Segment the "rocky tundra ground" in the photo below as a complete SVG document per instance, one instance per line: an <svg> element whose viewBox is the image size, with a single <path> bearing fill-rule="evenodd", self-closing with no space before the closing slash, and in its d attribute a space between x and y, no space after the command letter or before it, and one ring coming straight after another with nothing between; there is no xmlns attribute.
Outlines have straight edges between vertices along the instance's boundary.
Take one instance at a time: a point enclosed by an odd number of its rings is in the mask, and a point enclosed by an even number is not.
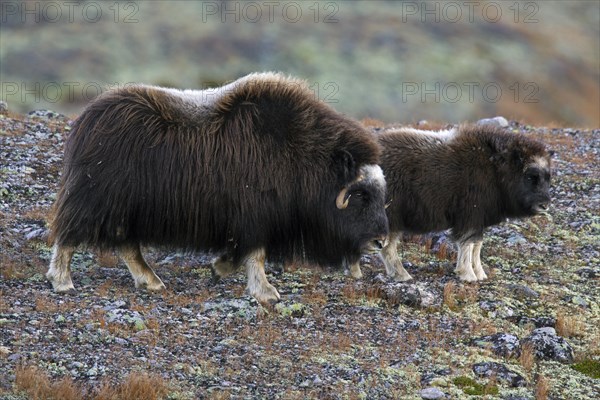
<svg viewBox="0 0 600 400"><path fill-rule="evenodd" d="M342 272L303 265L268 266L269 281L281 292L282 302L266 309L244 293L245 275L241 272L216 284L211 279L209 254L183 254L169 249L143 249L168 288L167 292L156 294L136 290L127 269L113 254L83 251L77 253L72 264L75 293L54 294L44 276L52 252L47 241L49 212L58 188L64 142L72 122L68 117L46 110L19 116L0 107L0 399L257 399L600 399L600 130L533 127L511 120L505 129L542 140L555 151L550 215L523 220L510 220L486 231L482 257L491 278L483 283L463 284L452 273L455 252L445 233L406 238L398 248L413 281L404 283L389 282L377 257L363 258L363 280L353 280Z"/></svg>

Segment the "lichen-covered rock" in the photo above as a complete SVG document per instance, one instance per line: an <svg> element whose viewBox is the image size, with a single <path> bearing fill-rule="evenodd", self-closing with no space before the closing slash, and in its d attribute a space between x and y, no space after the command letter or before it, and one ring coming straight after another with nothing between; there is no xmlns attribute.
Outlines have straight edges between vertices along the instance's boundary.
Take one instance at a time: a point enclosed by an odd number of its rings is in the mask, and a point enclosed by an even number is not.
<svg viewBox="0 0 600 400"><path fill-rule="evenodd" d="M416 285L412 284L398 283L389 283L381 287L386 299L390 305L396 306L397 305L404 305L412 307L419 307L422 303L421 293Z"/></svg>
<svg viewBox="0 0 600 400"><path fill-rule="evenodd" d="M530 317L522 315L518 315L507 319L517 325L523 326L527 324L533 324L536 328L551 327L555 327L556 323L556 319L548 316Z"/></svg>
<svg viewBox="0 0 600 400"><path fill-rule="evenodd" d="M498 381L506 383L511 387L523 387L527 385L527 382L525 378L519 374L507 368L504 364L492 362L485 362L472 365L473 371L477 376L489 378L490 377L495 376Z"/></svg>
<svg viewBox="0 0 600 400"><path fill-rule="evenodd" d="M571 345L563 338L557 335L555 329L550 327L545 327L536 329L526 338L522 342L523 345L529 344L533 345L536 357L541 360L553 360L569 364L573 363L574 354Z"/></svg>
<svg viewBox="0 0 600 400"><path fill-rule="evenodd" d="M492 125L500 127L507 127L509 124L507 119L501 116L497 116L493 118L480 119L477 123L479 125Z"/></svg>
<svg viewBox="0 0 600 400"><path fill-rule="evenodd" d="M496 355L508 358L513 357L517 357L520 355L521 345L519 338L515 335L504 333L499 333L491 335L485 336L478 338L472 340L471 344L481 347L491 349Z"/></svg>
<svg viewBox="0 0 600 400"><path fill-rule="evenodd" d="M421 398L429 400L442 399L448 398L447 397L447 395L439 389L434 387L430 387L428 388L422 389L420 392Z"/></svg>
<svg viewBox="0 0 600 400"><path fill-rule="evenodd" d="M66 119L68 118L64 115L54 111L48 110L43 110L39 109L41 110L36 110L30 111L27 115L29 118L34 117L48 119L56 119L54 118L62 119Z"/></svg>
<svg viewBox="0 0 600 400"><path fill-rule="evenodd" d="M519 284L508 284L507 287L515 297L522 300L535 298L539 298L539 293L532 289L527 286Z"/></svg>
<svg viewBox="0 0 600 400"><path fill-rule="evenodd" d="M420 381L421 386L424 387L430 385L434 379L439 377L446 376L450 375L452 371L451 370L450 368L444 368L440 369L436 369L438 370L424 372L421 376Z"/></svg>

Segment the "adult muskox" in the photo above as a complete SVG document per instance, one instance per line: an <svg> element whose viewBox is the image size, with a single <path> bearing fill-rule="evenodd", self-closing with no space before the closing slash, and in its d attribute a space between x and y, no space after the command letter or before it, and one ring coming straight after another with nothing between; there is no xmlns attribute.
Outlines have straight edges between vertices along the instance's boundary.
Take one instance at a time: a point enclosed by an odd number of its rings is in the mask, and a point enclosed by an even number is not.
<svg viewBox="0 0 600 400"><path fill-rule="evenodd" d="M304 82L271 73L249 75L218 89L199 91L184 91L139 85L108 91L92 102L76 120L66 143L62 185L57 197L51 231L54 251L47 276L57 292L72 289L69 266L74 249L81 244L102 248L114 248L127 265L137 285L160 291L165 286L145 261L140 251L140 245L154 245L192 250L210 250L225 253L213 265L216 274L223 276L244 265L247 272L249 293L262 302L277 300L280 294L267 281L264 271L264 258L284 260L300 256L320 264L340 264L345 257L357 261L362 252L379 251L383 246L389 229L384 208L385 182L378 163L380 151L375 139L358 124L318 100Z"/></svg>
<svg viewBox="0 0 600 400"><path fill-rule="evenodd" d="M458 256L456 272L461 280L470 282L487 279L480 260L480 253L484 228L498 223L505 219L532 216L545 211L550 200L549 191L551 168L550 154L541 142L488 125L464 125L454 129L443 131L426 131L404 128L387 131L378 136L382 149L381 166L386 177L388 196L391 202L387 210L390 227L390 241L382 252L387 275L401 281L412 279L398 258L397 248L400 232L421 233L451 229L451 236L458 246ZM352 276L358 278L362 276L359 265L355 263L350 268Z"/></svg>

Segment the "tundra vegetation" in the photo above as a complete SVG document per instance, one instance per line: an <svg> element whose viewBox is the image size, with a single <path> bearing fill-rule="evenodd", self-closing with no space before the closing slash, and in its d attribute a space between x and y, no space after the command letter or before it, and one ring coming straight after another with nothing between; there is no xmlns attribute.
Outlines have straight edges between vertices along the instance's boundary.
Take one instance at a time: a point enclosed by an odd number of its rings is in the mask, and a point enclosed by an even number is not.
<svg viewBox="0 0 600 400"><path fill-rule="evenodd" d="M263 307L244 292L244 273L238 273L212 284L209 255L199 253L187 254L145 247L148 262L153 265L169 289L157 294L135 289L125 265L111 252L76 252L71 265L76 292L54 293L44 276L51 256L47 220L58 186L65 137L72 119L49 111L20 115L4 111L0 115L0 399L163 399L228 398L415 399L442 393L457 399L594 399L599 397L600 325L599 291L600 261L600 172L598 168L600 130L529 126L512 120L506 131L544 141L554 152L550 215L504 222L486 231L481 258L488 267L488 281L464 284L453 273L456 254L446 234L405 237L397 248L408 272L419 278L412 282L395 282L385 277L385 268L376 256L363 257L363 280L354 280L334 270L305 268L296 263L283 271L267 264L268 280L278 288L282 301L275 307ZM385 128L376 121L364 121L373 130Z"/></svg>

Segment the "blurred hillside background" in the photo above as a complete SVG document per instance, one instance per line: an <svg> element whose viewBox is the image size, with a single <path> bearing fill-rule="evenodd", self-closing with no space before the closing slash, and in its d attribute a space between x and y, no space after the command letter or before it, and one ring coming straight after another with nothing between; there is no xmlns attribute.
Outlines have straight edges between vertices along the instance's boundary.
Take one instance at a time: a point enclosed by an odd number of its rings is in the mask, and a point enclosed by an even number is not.
<svg viewBox="0 0 600 400"><path fill-rule="evenodd" d="M206 88L226 83L253 71L277 70L306 79L317 95L337 109L357 118L373 118L388 122L414 122L421 119L456 122L500 115L533 124L587 127L600 127L600 0L579 1L353 1L220 1L14 1L0 0L0 100L7 101L11 110L23 112L38 108L48 108L71 115L78 113L90 99L109 86L140 82L183 88Z"/></svg>

